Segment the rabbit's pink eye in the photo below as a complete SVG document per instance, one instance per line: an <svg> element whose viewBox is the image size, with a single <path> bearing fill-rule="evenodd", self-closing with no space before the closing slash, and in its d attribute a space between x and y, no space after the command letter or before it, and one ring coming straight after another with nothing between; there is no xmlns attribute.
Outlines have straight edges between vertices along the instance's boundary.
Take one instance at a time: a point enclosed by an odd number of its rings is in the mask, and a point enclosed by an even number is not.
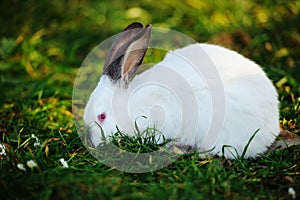
<svg viewBox="0 0 300 200"><path fill-rule="evenodd" d="M106 116L106 115L107 114L103 113L97 116L100 123L101 123L105 120Z"/></svg>

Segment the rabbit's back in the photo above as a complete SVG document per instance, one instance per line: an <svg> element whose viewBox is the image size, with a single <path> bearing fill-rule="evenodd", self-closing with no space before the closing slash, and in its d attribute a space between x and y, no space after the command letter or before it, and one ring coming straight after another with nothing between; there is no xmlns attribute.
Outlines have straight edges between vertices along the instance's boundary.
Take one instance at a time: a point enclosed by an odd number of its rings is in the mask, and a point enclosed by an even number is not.
<svg viewBox="0 0 300 200"><path fill-rule="evenodd" d="M212 153L220 153L224 145L234 147L240 155L252 135L259 129L256 135L250 144L245 157L255 157L257 153L263 153L279 133L279 121L277 93L275 88L264 72L258 65L234 51L216 45L204 44L195 44L168 53L163 61L155 66L145 74L153 72L164 65L177 72L192 88L193 94L196 98L198 103L197 107L199 126L195 135L191 130L182 132L178 135L169 134L168 137L179 138L181 143L194 146L202 150L206 150L215 147ZM234 158L235 151L232 147L230 152L225 150L225 155L230 158ZM187 130L190 119L183 119ZM177 87L183 87L179 82ZM215 109L220 109L220 113Z"/></svg>

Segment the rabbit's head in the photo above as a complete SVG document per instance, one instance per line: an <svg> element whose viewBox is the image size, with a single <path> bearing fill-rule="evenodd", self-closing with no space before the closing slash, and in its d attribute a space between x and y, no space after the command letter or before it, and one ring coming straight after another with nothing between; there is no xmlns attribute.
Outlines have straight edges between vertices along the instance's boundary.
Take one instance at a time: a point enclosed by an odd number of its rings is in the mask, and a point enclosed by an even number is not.
<svg viewBox="0 0 300 200"><path fill-rule="evenodd" d="M93 146L97 146L101 141L102 133L101 128L106 136L116 132L116 128L117 124L114 115L112 102L112 98L118 98L122 99L128 85L134 74L142 62L147 50L151 33L151 24L144 27L141 23L135 22L124 29L117 37L111 47L105 62L103 73L97 86L91 94L84 111L84 120L85 124L89 129L89 140ZM124 109L124 105L114 105L114 110Z"/></svg>

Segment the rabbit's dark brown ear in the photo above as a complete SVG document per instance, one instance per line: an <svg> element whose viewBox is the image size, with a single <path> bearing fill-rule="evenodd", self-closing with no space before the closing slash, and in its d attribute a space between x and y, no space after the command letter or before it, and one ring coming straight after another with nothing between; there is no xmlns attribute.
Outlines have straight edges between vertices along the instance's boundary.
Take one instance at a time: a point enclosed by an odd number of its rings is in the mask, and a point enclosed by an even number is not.
<svg viewBox="0 0 300 200"><path fill-rule="evenodd" d="M127 85L129 81L132 77L142 62L147 50L150 38L151 32L151 25L147 25L145 28L140 22L134 22L128 26L119 34L111 47L105 62L103 74L109 75L113 80L119 80L121 77L124 82Z"/></svg>

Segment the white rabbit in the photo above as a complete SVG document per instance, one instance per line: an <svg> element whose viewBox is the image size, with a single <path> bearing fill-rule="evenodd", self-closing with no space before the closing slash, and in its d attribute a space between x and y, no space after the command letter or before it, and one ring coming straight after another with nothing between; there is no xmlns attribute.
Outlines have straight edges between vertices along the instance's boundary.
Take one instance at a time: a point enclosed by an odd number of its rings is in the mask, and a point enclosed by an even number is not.
<svg viewBox="0 0 300 200"><path fill-rule="evenodd" d="M89 138L93 146L99 145L101 141L101 131L98 125L101 125L102 129L107 136L116 132L116 126L131 133L136 122L142 127L157 125L166 138L174 139L179 146L187 146L192 147L198 151L210 151L211 155L218 154L230 158L242 155L243 151L253 135L257 131L247 150L245 157L255 157L260 153L264 153L273 142L280 131L279 126L278 96L275 88L260 67L252 61L233 51L216 45L204 44L195 44L167 53L163 61L133 78L135 72L141 64L148 47L151 33L151 25L144 27L141 23L136 22L131 24L117 37L110 50L105 62L103 74L97 86L90 96L84 112L84 122L89 128Z"/></svg>

